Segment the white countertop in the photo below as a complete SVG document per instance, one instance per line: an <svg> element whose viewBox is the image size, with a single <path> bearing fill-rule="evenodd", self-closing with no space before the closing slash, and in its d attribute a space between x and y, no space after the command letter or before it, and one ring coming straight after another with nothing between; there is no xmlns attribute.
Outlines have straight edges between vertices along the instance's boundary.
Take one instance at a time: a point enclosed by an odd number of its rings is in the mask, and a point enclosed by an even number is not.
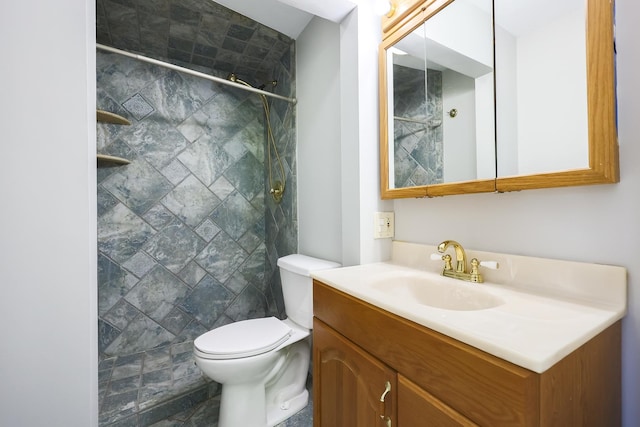
<svg viewBox="0 0 640 427"><path fill-rule="evenodd" d="M480 255L482 260L501 259L502 276L494 274L495 281L476 284L443 277L433 270L435 265L423 255L435 251L433 247L410 244L421 248L406 247L402 242L394 243L394 259L387 262L312 272L313 277L335 288L395 314L535 372L543 372L624 316L626 309L626 269L619 267L504 255L481 252L471 253L468 258ZM385 280L402 280L403 277L419 277L444 283L456 282L453 286L475 287L504 301L504 303L491 308L463 311L443 309L422 304L402 292L384 292L374 285ZM534 285L524 286L520 283L507 283L519 279L516 272L538 270L535 265L547 267L546 273L556 277L561 274L564 284L555 283L553 278L544 283L544 272L539 272ZM405 265L397 258L408 249L419 249L420 257L428 267L422 270ZM442 263L435 263L436 272L442 268ZM403 256L409 265L411 256Z"/></svg>

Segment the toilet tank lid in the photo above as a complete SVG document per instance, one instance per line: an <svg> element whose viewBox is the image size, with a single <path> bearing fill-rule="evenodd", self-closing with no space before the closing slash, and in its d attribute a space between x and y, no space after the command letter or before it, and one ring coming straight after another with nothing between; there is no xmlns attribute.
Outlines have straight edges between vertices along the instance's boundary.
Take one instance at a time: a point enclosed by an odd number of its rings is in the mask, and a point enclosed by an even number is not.
<svg viewBox="0 0 640 427"><path fill-rule="evenodd" d="M277 264L278 266L294 273L306 276L309 276L312 271L322 270L341 267L341 264L330 261L299 254L293 254L279 258Z"/></svg>

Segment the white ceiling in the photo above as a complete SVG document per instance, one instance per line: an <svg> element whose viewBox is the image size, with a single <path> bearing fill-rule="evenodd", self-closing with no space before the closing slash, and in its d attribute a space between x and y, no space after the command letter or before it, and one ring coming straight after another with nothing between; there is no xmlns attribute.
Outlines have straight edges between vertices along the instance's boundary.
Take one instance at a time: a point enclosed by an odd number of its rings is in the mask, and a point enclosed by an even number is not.
<svg viewBox="0 0 640 427"><path fill-rule="evenodd" d="M292 38L296 39L315 15L336 23L340 22L359 2L369 0L215 0L215 2L263 24Z"/></svg>
<svg viewBox="0 0 640 427"><path fill-rule="evenodd" d="M378 0L215 0L213 1L276 30L296 40L314 15L338 23L354 8L359 4L366 3L372 3ZM549 20L548 14L560 15L581 4L584 0L532 0L521 1L505 0L496 0L496 22L514 34L520 34L525 33L540 20Z"/></svg>

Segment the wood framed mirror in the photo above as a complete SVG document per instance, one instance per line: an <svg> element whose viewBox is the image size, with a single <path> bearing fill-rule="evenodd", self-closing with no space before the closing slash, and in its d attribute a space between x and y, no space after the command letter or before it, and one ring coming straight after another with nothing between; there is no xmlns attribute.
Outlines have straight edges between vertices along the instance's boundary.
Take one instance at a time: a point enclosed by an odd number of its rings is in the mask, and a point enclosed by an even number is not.
<svg viewBox="0 0 640 427"><path fill-rule="evenodd" d="M619 181L615 102L614 5L607 0L568 0L561 5L551 0L427 0L405 2L397 10L398 16L383 25L384 37L379 53L380 81L380 136L381 194L382 199L434 196L608 183Z"/></svg>

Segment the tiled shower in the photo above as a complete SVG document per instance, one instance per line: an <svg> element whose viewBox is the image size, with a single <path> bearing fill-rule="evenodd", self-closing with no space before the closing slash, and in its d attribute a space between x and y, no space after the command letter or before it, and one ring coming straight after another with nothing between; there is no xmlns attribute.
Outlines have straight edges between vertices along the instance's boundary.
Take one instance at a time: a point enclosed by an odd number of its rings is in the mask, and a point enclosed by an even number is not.
<svg viewBox="0 0 640 427"><path fill-rule="evenodd" d="M428 69L425 75L425 70L394 64L393 72L394 86L394 176L395 187L408 187L422 185L443 183L443 96L442 71Z"/></svg>
<svg viewBox="0 0 640 427"><path fill-rule="evenodd" d="M295 106L282 100L270 100L270 120L287 176L287 189L280 205L274 202L268 192L265 118L259 95L113 54L97 51L97 108L121 114L132 122L132 126L98 124L98 152L130 159L131 165L98 168L98 249L100 426L147 426L181 413L184 418L203 401L215 402L220 386L204 379L192 359L192 340L204 331L234 321L270 315L284 316L276 258L297 251L295 151ZM231 71L257 85L266 80L278 80L274 91L288 97L295 96L294 41L212 2L180 1L97 1L97 42L167 61L224 78Z"/></svg>

